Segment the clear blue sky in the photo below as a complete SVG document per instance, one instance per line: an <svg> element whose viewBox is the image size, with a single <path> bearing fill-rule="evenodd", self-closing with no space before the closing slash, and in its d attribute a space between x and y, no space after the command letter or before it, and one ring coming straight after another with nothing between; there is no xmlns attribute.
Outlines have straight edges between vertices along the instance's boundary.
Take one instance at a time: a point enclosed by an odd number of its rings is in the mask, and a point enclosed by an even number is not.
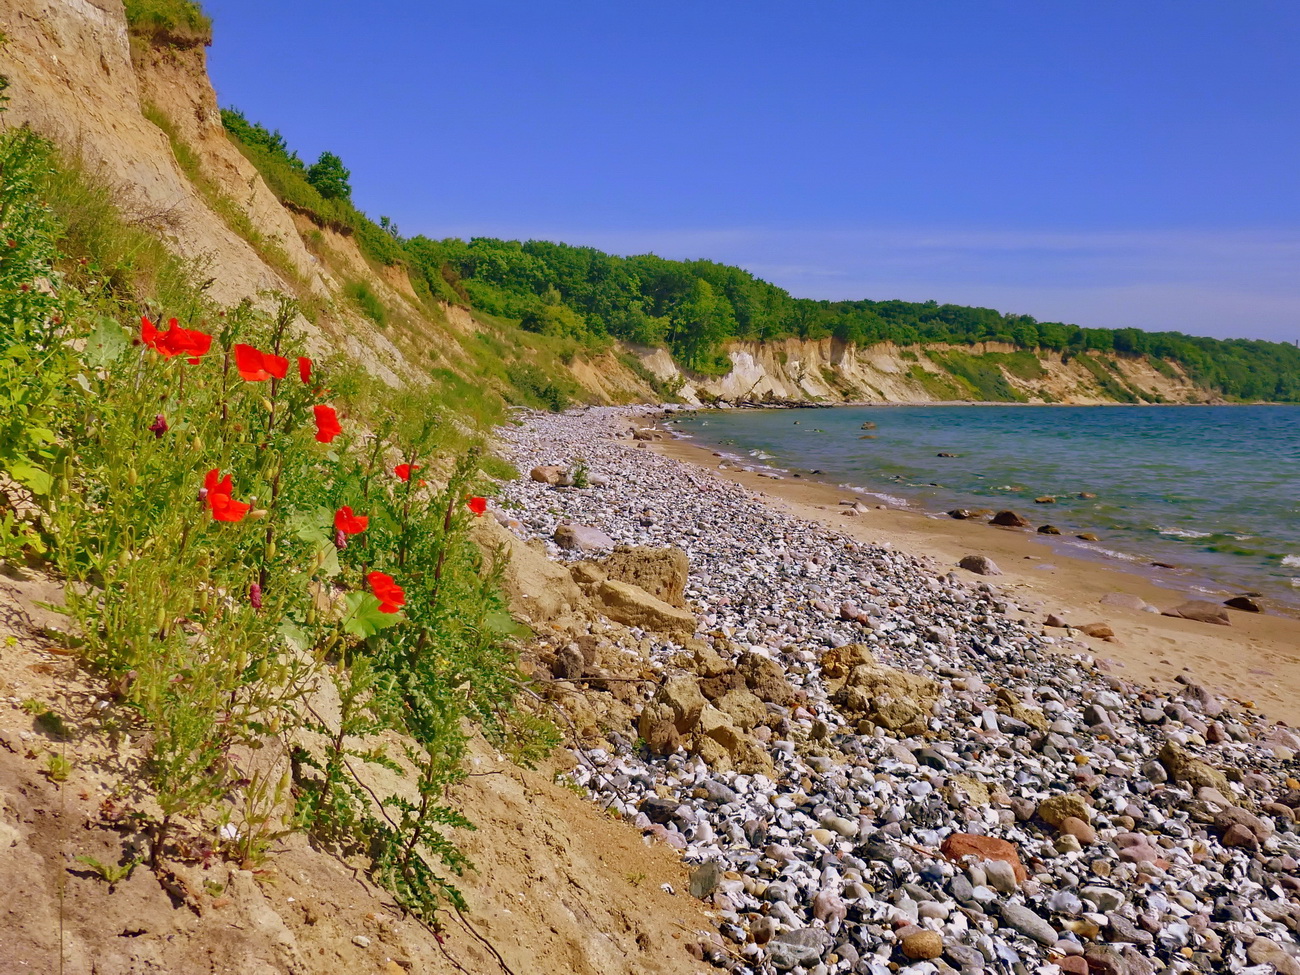
<svg viewBox="0 0 1300 975"><path fill-rule="evenodd" d="M390 215L407 235L535 238L739 264L803 297L928 299L986 305L1050 320L1292 340L1300 336L1300 9L1295 0L1066 0L1013 2L865 0L699 0L522 2L204 0L216 26L209 62L220 100L283 134L308 162L327 148L351 167L355 202L374 217Z"/></svg>

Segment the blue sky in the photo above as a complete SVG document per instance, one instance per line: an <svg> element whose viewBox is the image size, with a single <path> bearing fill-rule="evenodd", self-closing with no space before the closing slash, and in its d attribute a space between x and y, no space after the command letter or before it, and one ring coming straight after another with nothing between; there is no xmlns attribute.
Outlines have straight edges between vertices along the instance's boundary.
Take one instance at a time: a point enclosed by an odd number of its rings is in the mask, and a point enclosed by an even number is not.
<svg viewBox="0 0 1300 975"><path fill-rule="evenodd" d="M928 299L986 305L1047 320L1293 340L1300 334L1300 4L1270 0L1077 2L704 0L517 2L204 0L216 26L209 64L221 101L282 132L306 160L328 148L351 168L355 202L373 216L390 215L406 234L535 238L739 264L803 297Z"/></svg>

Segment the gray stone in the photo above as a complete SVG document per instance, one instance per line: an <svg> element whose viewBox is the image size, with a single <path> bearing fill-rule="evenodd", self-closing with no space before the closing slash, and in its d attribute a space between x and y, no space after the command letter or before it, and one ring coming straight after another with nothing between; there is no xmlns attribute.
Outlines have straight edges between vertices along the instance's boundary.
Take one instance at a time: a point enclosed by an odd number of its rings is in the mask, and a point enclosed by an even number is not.
<svg viewBox="0 0 1300 975"><path fill-rule="evenodd" d="M593 527L574 524L562 524L556 528L553 534L553 540L560 547L571 551L592 552L611 550L615 547L615 542L609 535Z"/></svg>
<svg viewBox="0 0 1300 975"><path fill-rule="evenodd" d="M774 967L779 971L789 971L797 966L810 967L820 962L833 944L832 937L823 929L806 927L782 933L767 945L768 957Z"/></svg>
<svg viewBox="0 0 1300 975"><path fill-rule="evenodd" d="M1003 902L998 908L1001 916L1008 926L1029 938L1045 946L1050 946L1058 940L1058 934L1052 925L1030 909L1022 905L1011 902Z"/></svg>

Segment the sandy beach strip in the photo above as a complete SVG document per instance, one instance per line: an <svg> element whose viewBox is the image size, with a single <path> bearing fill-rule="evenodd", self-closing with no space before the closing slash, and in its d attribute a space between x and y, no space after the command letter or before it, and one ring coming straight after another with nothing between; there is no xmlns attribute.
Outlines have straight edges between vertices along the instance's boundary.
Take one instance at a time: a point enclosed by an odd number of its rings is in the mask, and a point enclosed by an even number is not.
<svg viewBox="0 0 1300 975"><path fill-rule="evenodd" d="M1191 599L1213 598L1203 593L1167 589L1145 576L1055 552L1032 531L993 527L980 520L958 520L890 507L878 508L879 498L803 478L774 479L727 464L723 470L713 449L684 439L649 441L658 454L708 470L712 475L738 483L759 495L776 510L817 522L861 541L887 545L910 554L926 556L973 579L978 577L954 567L963 556L977 553L992 558L1004 574L987 578L1021 607L1021 618L1042 622L1052 613L1077 626L1104 621L1114 629L1114 642L1087 637L1075 629L1046 628L1044 633L1063 643L1082 644L1115 673L1166 687L1180 673L1290 726L1300 726L1300 619L1230 610L1231 626L1208 624L1100 603L1108 593L1130 593L1163 610ZM840 502L858 500L872 509L858 517L845 517Z"/></svg>

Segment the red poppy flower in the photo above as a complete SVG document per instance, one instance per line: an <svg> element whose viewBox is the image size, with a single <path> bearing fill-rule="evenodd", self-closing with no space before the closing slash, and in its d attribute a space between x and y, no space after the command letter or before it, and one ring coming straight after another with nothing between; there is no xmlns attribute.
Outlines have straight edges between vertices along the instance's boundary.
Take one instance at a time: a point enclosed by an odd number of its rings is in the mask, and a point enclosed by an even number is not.
<svg viewBox="0 0 1300 975"><path fill-rule="evenodd" d="M350 506L343 506L336 512L334 523L336 530L347 535L358 534L365 531L368 526L368 516L354 514Z"/></svg>
<svg viewBox="0 0 1300 975"><path fill-rule="evenodd" d="M300 381L305 384L309 382L312 370L312 363L309 357L299 356L297 359L298 372L300 377Z"/></svg>
<svg viewBox="0 0 1300 975"><path fill-rule="evenodd" d="M255 582L250 585L249 592L249 603L253 609L258 610L263 609L263 595L261 586Z"/></svg>
<svg viewBox="0 0 1300 975"><path fill-rule="evenodd" d="M167 421L163 414L156 414L154 422L147 428L154 433L156 439L161 439L169 429Z"/></svg>
<svg viewBox="0 0 1300 975"><path fill-rule="evenodd" d="M196 330L181 328L175 318L169 319L167 332L160 331L143 315L141 321L141 339L144 344L168 358L178 355L186 355L190 363L197 363L201 357L209 351L212 340L211 336Z"/></svg>
<svg viewBox="0 0 1300 975"><path fill-rule="evenodd" d="M409 482L412 474L422 468L422 465L400 464L395 467L394 473L402 482Z"/></svg>
<svg viewBox="0 0 1300 975"><path fill-rule="evenodd" d="M268 353L263 353L251 346L237 343L234 348L236 366L242 378L248 381L262 381L270 378L285 379L288 369L288 359Z"/></svg>
<svg viewBox="0 0 1300 975"><path fill-rule="evenodd" d="M342 429L338 422L337 415L333 407L326 405L314 405L313 410L317 427L316 438L319 442L328 444L341 433Z"/></svg>
<svg viewBox="0 0 1300 975"><path fill-rule="evenodd" d="M231 474L221 479L219 469L211 469L205 477L205 501L209 508L215 521L240 522L251 508L251 504L236 501L232 498L233 482Z"/></svg>
<svg viewBox="0 0 1300 975"><path fill-rule="evenodd" d="M405 594L403 589L395 583L392 577L382 572L375 571L368 574L367 580L372 592L380 601L380 608L383 613L396 613L405 602Z"/></svg>
<svg viewBox="0 0 1300 975"><path fill-rule="evenodd" d="M471 497L466 501L469 510L477 516L482 516L487 509L487 500L483 497Z"/></svg>

